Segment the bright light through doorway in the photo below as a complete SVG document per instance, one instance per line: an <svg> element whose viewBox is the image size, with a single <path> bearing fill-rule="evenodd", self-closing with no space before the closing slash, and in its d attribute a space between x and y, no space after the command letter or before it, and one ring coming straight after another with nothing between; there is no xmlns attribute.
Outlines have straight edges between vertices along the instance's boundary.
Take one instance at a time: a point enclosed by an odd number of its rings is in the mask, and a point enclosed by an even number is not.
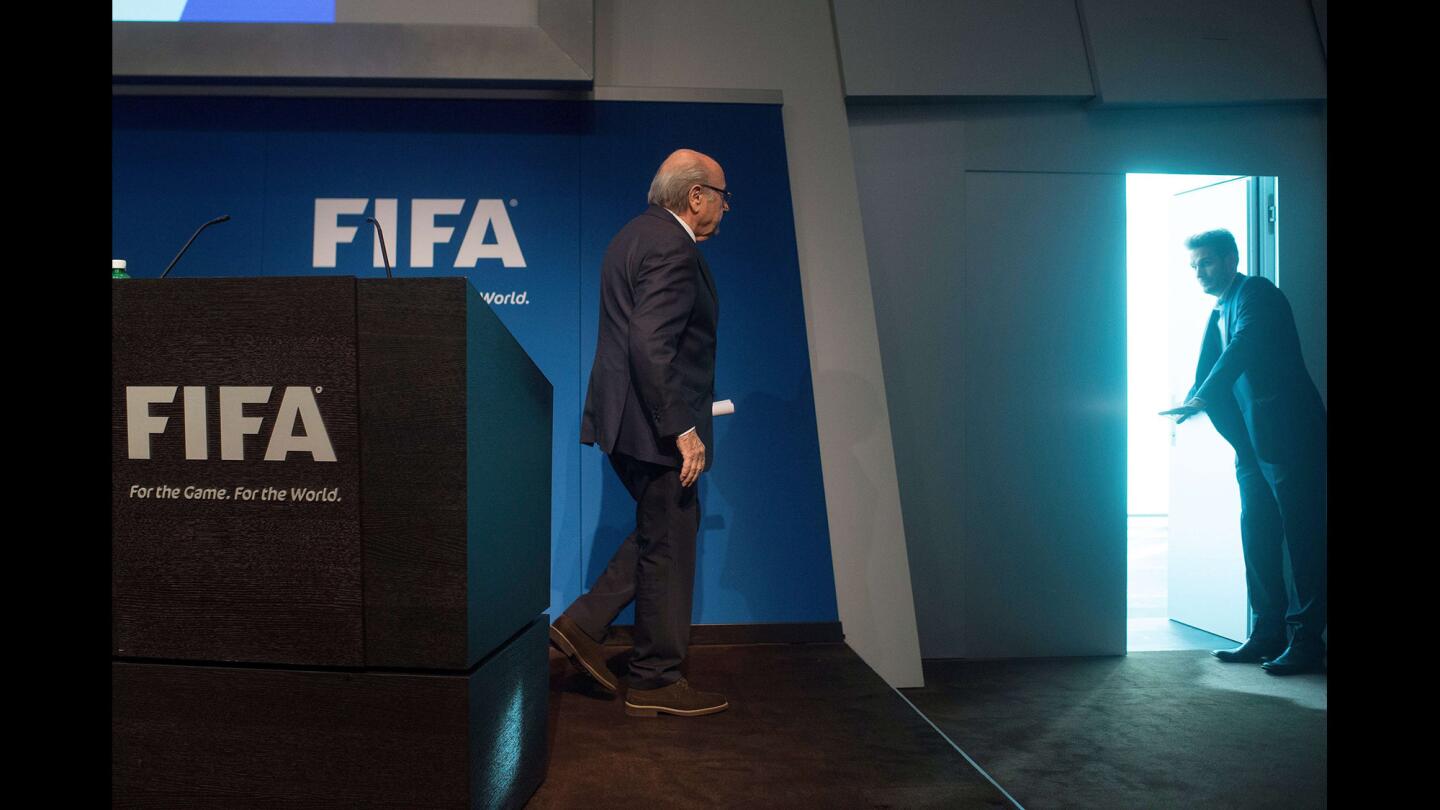
<svg viewBox="0 0 1440 810"><path fill-rule="evenodd" d="M1243 567L1233 570L1238 559L1238 512L1227 516L1225 498L1235 487L1233 468L1216 470L1216 458L1223 458L1228 448L1208 424L1182 426L1185 480L1182 503L1172 504L1172 457L1177 439L1171 422L1157 413L1174 405L1193 375L1210 299L1198 290L1182 240L1191 233L1223 226L1236 234L1243 273L1249 264L1249 234L1257 218L1256 179L1233 175L1185 175L1127 174L1128 449L1129 573L1128 647L1129 651L1191 649L1233 646L1234 618L1217 623L1199 618L1194 605L1212 594L1219 603L1244 615ZM1197 526L1187 523L1184 544L1172 548L1171 510L1187 521L1195 510L1191 485L1198 462L1208 465L1198 479L1215 488L1216 519L1235 529L1234 549L1229 538L1221 538L1214 549L1200 549L1205 570L1190 578L1188 570L1171 570L1172 552L1183 566L1195 566ZM1172 604L1171 583L1176 583L1185 604ZM1208 632L1173 618L1208 627Z"/></svg>

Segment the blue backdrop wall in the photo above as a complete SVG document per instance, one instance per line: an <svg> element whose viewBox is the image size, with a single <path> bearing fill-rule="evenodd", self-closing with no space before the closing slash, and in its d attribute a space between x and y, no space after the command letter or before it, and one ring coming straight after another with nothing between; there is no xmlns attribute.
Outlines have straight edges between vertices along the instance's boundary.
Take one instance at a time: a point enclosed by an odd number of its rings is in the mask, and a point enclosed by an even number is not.
<svg viewBox="0 0 1440 810"><path fill-rule="evenodd" d="M734 199L718 237L701 244L715 275L721 304L716 396L735 400L737 413L715 421L715 466L699 483L702 508L694 618L699 623L837 621L780 107L771 105L333 99L116 97L113 104L112 256L128 260L132 277L157 277L196 226L223 213L234 218L205 232L171 276L340 275L383 277L384 271L366 216L381 220L396 276L467 276L555 386L551 613L559 613L594 580L633 524L633 504L597 449L578 444L579 417L595 347L600 259L613 233L642 210L652 172L669 152L682 145L709 153L723 164Z"/></svg>

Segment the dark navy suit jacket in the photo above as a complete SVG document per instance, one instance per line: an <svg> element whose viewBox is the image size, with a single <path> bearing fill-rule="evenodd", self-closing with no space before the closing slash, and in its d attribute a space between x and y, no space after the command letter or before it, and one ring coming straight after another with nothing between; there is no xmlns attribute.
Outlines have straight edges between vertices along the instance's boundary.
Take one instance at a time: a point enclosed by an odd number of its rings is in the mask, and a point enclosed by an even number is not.
<svg viewBox="0 0 1440 810"><path fill-rule="evenodd" d="M1326 410L1303 362L1294 316L1285 297L1267 278L1239 275L1230 294L1222 299L1217 317L1212 315L1202 346L1195 383L1189 394L1205 401L1207 413L1218 431L1240 452L1252 448L1259 461L1273 464L1308 463L1326 453ZM1217 321L1222 322L1230 339L1223 347Z"/></svg>
<svg viewBox="0 0 1440 810"><path fill-rule="evenodd" d="M679 467L682 460L674 438L693 426L706 447L706 469L715 458L712 430L718 295L703 255L677 219L661 206L652 205L620 230L608 247L601 265L599 331L582 419L580 441L597 445L608 454L619 452L644 461Z"/></svg>

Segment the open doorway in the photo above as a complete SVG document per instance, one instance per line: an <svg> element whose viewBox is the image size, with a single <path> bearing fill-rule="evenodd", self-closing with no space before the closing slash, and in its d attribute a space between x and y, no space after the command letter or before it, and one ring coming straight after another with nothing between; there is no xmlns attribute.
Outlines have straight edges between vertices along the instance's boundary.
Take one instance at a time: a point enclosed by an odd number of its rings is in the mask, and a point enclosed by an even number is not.
<svg viewBox="0 0 1440 810"><path fill-rule="evenodd" d="M1232 450L1202 416L1179 429L1157 412L1181 403L1193 380L1203 331L1216 299L1203 293L1188 265L1187 235L1224 227L1236 237L1242 272L1265 276L1278 283L1278 191L1276 178L1259 176L1132 174L1126 176L1127 238L1128 429L1128 574L1127 647L1128 651L1198 649L1233 646L1248 635L1248 609L1239 534L1239 503Z"/></svg>

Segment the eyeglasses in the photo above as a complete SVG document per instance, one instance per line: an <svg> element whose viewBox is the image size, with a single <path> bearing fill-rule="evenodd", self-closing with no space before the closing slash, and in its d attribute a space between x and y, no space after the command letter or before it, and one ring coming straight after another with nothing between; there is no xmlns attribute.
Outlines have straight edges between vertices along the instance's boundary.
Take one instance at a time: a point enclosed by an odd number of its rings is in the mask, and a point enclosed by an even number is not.
<svg viewBox="0 0 1440 810"><path fill-rule="evenodd" d="M700 186L715 191L721 195L726 205L730 204L732 197L732 193L724 189L712 186L707 184L699 183Z"/></svg>

